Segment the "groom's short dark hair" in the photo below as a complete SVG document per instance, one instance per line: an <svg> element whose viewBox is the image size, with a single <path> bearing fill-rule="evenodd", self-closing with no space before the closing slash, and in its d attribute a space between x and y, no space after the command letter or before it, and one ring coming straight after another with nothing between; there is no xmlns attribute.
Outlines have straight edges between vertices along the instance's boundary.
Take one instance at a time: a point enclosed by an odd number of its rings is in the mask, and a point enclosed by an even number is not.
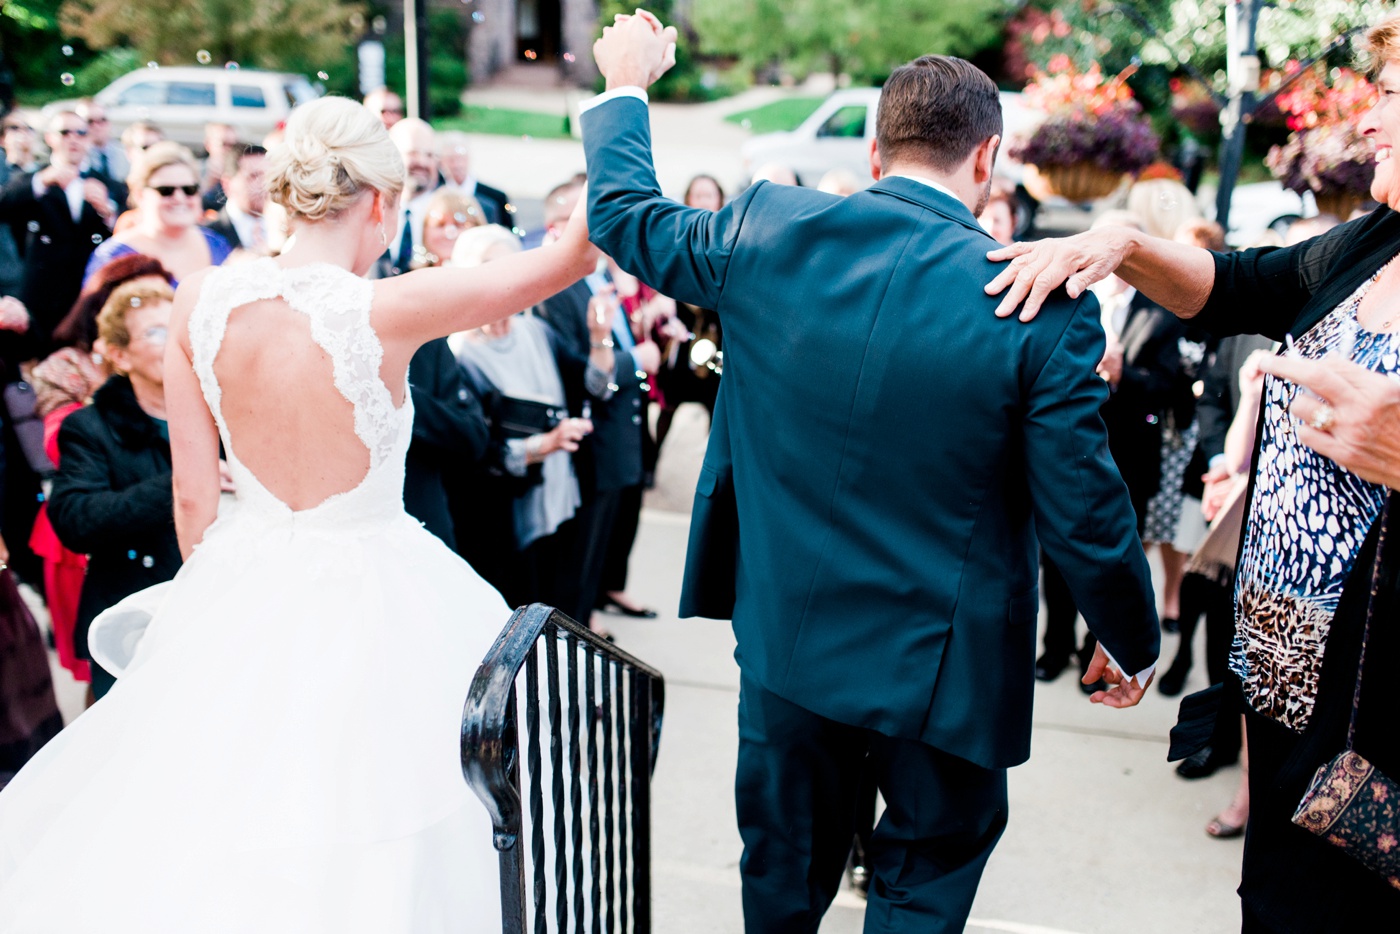
<svg viewBox="0 0 1400 934"><path fill-rule="evenodd" d="M897 160L925 164L944 172L955 169L985 140L1002 132L1002 113L997 86L982 70L960 58L928 54L896 69L883 86L878 110L876 133L881 160L886 166Z"/></svg>

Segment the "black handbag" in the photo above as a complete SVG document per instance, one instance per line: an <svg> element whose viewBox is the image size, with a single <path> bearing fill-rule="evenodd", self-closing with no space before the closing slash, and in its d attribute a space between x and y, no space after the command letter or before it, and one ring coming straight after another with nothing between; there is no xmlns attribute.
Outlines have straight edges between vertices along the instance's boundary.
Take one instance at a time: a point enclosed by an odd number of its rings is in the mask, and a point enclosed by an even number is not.
<svg viewBox="0 0 1400 934"><path fill-rule="evenodd" d="M1381 773L1354 749L1354 744L1366 652L1378 590L1389 509L1388 502L1381 519L1349 727L1344 750L1317 770L1292 819L1294 824L1317 835L1341 849L1381 876L1394 888L1400 889L1400 784Z"/></svg>
<svg viewBox="0 0 1400 934"><path fill-rule="evenodd" d="M501 395L496 400L493 413L494 426L499 436L509 439L517 439L550 432L569 415L566 406Z"/></svg>

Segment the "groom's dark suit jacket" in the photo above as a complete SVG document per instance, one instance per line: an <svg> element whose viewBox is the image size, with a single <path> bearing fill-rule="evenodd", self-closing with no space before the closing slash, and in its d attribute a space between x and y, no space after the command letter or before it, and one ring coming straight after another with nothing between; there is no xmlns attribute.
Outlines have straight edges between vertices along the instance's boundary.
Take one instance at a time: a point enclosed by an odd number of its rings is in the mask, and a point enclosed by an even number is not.
<svg viewBox="0 0 1400 934"><path fill-rule="evenodd" d="M652 168L647 107L636 98L604 102L582 115L592 239L627 270L675 299L718 311L725 329L725 372L696 502L681 615L732 616L743 670L771 692L830 719L924 742L987 767L1013 766L1028 757L1038 612L1036 535L1063 571L1090 626L1113 656L1133 673L1156 661L1159 639L1149 574L1126 489L1110 457L1099 408L1108 391L1094 372L1105 346L1096 299L1052 299L1032 325L997 318L983 287L997 271L984 254L996 246L961 202L916 180L892 177L846 199L806 189L758 183L716 214L663 199Z"/></svg>

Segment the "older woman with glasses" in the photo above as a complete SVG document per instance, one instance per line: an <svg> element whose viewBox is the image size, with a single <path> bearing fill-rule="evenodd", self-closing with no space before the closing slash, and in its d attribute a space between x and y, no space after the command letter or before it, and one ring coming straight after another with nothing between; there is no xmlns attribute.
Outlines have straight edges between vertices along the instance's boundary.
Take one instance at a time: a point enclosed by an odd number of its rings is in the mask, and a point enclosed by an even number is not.
<svg viewBox="0 0 1400 934"><path fill-rule="evenodd" d="M84 286L103 265L117 257L138 253L157 259L178 280L211 265L221 265L233 249L226 239L211 230L198 226L203 217L199 167L191 152L185 147L171 141L162 141L143 151L128 177L130 205L137 211L137 220L94 250L84 276Z"/></svg>
<svg viewBox="0 0 1400 934"><path fill-rule="evenodd" d="M173 519L172 468L165 404L164 359L174 292L164 282L145 280L121 286L111 295L97 319L106 357L117 372L94 393L92 405L69 414L58 431L59 467L48 503L48 518L62 545L89 558L78 608L74 640L77 657L90 659L86 635L95 616L132 593L172 578L181 565ZM94 662L90 667L95 697L103 697L116 680Z"/></svg>

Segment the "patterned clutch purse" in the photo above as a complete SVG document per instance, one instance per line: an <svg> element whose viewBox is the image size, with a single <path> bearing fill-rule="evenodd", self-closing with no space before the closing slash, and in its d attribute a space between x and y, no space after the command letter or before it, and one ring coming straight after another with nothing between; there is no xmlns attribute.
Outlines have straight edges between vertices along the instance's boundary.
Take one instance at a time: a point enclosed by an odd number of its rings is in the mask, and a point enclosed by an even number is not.
<svg viewBox="0 0 1400 934"><path fill-rule="evenodd" d="M1383 877L1393 888L1400 889L1400 785L1380 773L1362 756L1349 748L1319 769L1292 819L1293 823L1341 848Z"/></svg>
<svg viewBox="0 0 1400 934"><path fill-rule="evenodd" d="M1318 770L1292 818L1294 824L1317 835L1341 849L1383 877L1393 888L1400 889L1400 784L1381 773L1353 748L1366 654L1388 521L1389 507L1388 503L1382 514L1366 622L1363 632L1356 687L1345 749Z"/></svg>

